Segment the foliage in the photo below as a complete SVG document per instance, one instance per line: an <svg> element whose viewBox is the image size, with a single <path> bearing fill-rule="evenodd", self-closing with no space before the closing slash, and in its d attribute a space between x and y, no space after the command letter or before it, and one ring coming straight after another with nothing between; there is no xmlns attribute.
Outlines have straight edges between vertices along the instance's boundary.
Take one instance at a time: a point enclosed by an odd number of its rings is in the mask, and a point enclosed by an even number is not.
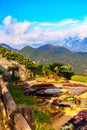
<svg viewBox="0 0 87 130"><path fill-rule="evenodd" d="M81 73L81 74L85 73L86 75L87 63L87 53L81 53L71 52L65 48L61 47L60 48L56 46L54 50L54 47L52 50L52 48L48 50L44 50L44 51L37 48L36 50L36 48L32 48L32 49L29 47L24 48L20 51L24 56L29 57L33 60L41 64L50 64L55 62L67 64L67 63L71 66L73 66L74 71L78 72L76 73Z"/></svg>
<svg viewBox="0 0 87 130"><path fill-rule="evenodd" d="M71 80L71 78L74 74L74 72L72 71L67 70L66 72L66 70L61 72L63 77L64 77L69 80Z"/></svg>
<svg viewBox="0 0 87 130"><path fill-rule="evenodd" d="M68 65L62 65L61 68L63 70L72 70L72 67Z"/></svg>
<svg viewBox="0 0 87 130"><path fill-rule="evenodd" d="M35 78L37 74L38 75L40 75L47 76L52 75L52 74L56 76L54 76L57 80L57 76L61 76L64 70L68 70L67 71L72 69L72 67L61 63L55 63L57 62L50 64L46 65L46 64L41 65L36 63L32 61L28 58L24 57L23 55L18 52L14 52L13 50L9 50L3 47L0 47L0 54L2 54L2 57L6 57L8 60L12 60L16 61L20 64L26 65L25 66L26 68L30 70L32 71L30 71L31 75L30 77L34 76ZM14 71L18 69L18 68L13 67L15 68L13 68L9 67L8 70L13 72L13 79L14 77Z"/></svg>
<svg viewBox="0 0 87 130"><path fill-rule="evenodd" d="M62 76L68 79L70 79L73 74L72 69L72 67L68 65L65 65L61 63L55 63L57 62L54 63L49 65L50 70L56 74L56 76Z"/></svg>
<svg viewBox="0 0 87 130"><path fill-rule="evenodd" d="M0 75L4 74L3 73L2 69L1 71L0 69Z"/></svg>
<svg viewBox="0 0 87 130"><path fill-rule="evenodd" d="M19 71L19 67L17 66L8 66L8 69L6 70L11 71Z"/></svg>
<svg viewBox="0 0 87 130"><path fill-rule="evenodd" d="M8 66L7 70L10 71L12 71L12 75L11 76L12 80L18 82L16 81L20 79L20 77L15 74L15 71L19 71L19 67L17 66Z"/></svg>
<svg viewBox="0 0 87 130"><path fill-rule="evenodd" d="M72 76L71 80L75 81L79 81L82 82L87 83L87 77L82 76L78 75L73 75L75 76Z"/></svg>
<svg viewBox="0 0 87 130"><path fill-rule="evenodd" d="M25 97L22 91L19 90L15 90L12 85L11 83L9 86L9 90L16 104L20 104L33 105L34 103L34 99L31 97L27 96Z"/></svg>
<svg viewBox="0 0 87 130"><path fill-rule="evenodd" d="M38 106L36 106L36 100L35 102L36 98L37 97L32 96L34 97L30 96L24 96L23 92L19 90L16 90L14 89L12 84L9 85L9 90L16 104L21 104L32 105L34 109L34 113L35 123L35 130L53 130L52 126L50 125L48 121L49 121L50 117L50 113L54 112L50 110L52 109L46 108L45 110L45 108L42 110L43 109Z"/></svg>
<svg viewBox="0 0 87 130"><path fill-rule="evenodd" d="M21 64L25 65L26 68L30 69L36 67L36 64L32 62L29 58L24 57L23 55L18 52L14 52L13 50L9 50L5 48L0 46L0 54L2 54L2 57L6 57L8 60L12 60L16 61Z"/></svg>
<svg viewBox="0 0 87 130"><path fill-rule="evenodd" d="M35 130L54 130L50 124L48 123L37 123L37 120L35 120L35 126L36 126Z"/></svg>

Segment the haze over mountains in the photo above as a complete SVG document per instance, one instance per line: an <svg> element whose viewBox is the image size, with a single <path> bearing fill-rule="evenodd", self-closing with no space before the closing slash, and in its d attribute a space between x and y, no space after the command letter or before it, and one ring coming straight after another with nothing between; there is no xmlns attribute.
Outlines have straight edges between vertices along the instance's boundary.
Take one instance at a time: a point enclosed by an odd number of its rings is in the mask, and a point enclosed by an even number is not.
<svg viewBox="0 0 87 130"><path fill-rule="evenodd" d="M87 37L83 38L81 38L78 36L74 36L72 37L68 37L64 39L62 39L58 38L58 40L50 41L43 43L30 44L35 48L37 48L43 45L47 44L51 44L57 46L62 46L74 52L87 52Z"/></svg>
<svg viewBox="0 0 87 130"><path fill-rule="evenodd" d="M8 45L4 43L0 43L0 47L1 46L10 50L18 51L16 50L18 49L13 48Z"/></svg>
<svg viewBox="0 0 87 130"><path fill-rule="evenodd" d="M71 65L76 72L79 73L85 73L86 75L87 71L87 52L73 52L64 47L51 45L52 44L46 44L37 48L32 48L34 47L27 46L21 49L20 52L21 53L25 56L30 58L34 61L41 64L48 64L56 62L61 63L68 64L66 65ZM8 49L11 49L11 47L7 45ZM6 48L6 44L4 44L4 48L5 46ZM85 41L87 40L86 38ZM2 45L3 47L3 44L1 44ZM85 49L87 49L86 47ZM13 51L13 48L12 49Z"/></svg>
<svg viewBox="0 0 87 130"><path fill-rule="evenodd" d="M64 47L65 47L72 51L77 52L87 52L87 37L83 38L85 39L78 38L80 37L76 37L72 38L74 37L70 37L67 39L65 39L65 42Z"/></svg>
<svg viewBox="0 0 87 130"><path fill-rule="evenodd" d="M34 43L28 44L29 43L24 44L27 46L31 46L35 48L37 48L43 45L50 44L56 46L61 46L66 48L70 50L70 51L77 52L87 52L87 37L82 38L78 35L74 35L76 36L69 37L63 38L65 39L58 38L58 40L53 40L40 43ZM5 47L5 46L9 49L14 49L14 47L12 47L8 46L10 45L6 43L5 45L5 43L1 43L0 45ZM19 50L22 48L17 48L17 45L15 48L19 49Z"/></svg>

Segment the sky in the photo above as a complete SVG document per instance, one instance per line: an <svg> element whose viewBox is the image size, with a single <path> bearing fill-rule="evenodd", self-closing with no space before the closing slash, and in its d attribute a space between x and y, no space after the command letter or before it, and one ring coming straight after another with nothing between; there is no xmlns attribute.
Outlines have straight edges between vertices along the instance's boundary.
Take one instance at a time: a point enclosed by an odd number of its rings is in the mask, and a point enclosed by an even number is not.
<svg viewBox="0 0 87 130"><path fill-rule="evenodd" d="M87 36L87 0L0 0L0 43L6 43L11 46L17 48L22 48L23 46L30 45L34 45L43 44L49 41L56 41L54 40L64 41L62 40L69 37L73 37L78 35L80 39L82 39ZM63 45L62 41L58 44Z"/></svg>

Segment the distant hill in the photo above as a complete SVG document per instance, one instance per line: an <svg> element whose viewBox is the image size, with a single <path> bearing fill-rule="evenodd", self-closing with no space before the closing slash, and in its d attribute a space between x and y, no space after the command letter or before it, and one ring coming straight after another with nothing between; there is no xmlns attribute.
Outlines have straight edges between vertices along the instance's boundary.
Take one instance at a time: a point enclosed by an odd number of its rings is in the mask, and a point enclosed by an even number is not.
<svg viewBox="0 0 87 130"><path fill-rule="evenodd" d="M36 49L44 51L49 51L49 50L56 53L69 53L70 51L64 47L51 45L52 44L46 44Z"/></svg>
<svg viewBox="0 0 87 130"><path fill-rule="evenodd" d="M64 47L51 45L52 44L46 44L37 48L32 48L34 47L27 46L23 48L18 52L20 52L25 56L32 59L34 61L41 64L49 64L55 62L57 62L67 64L73 66L74 70L79 73L83 73L87 74L87 52L76 52L72 52ZM10 50L12 50L19 51L15 49L10 47L10 46L4 43L1 43L0 46L4 47ZM79 49L77 50L79 51Z"/></svg>
<svg viewBox="0 0 87 130"><path fill-rule="evenodd" d="M47 45L44 45L38 48L33 48L29 46L22 48L20 51L24 56L29 57L34 61L35 61L41 64L49 64L55 62L57 62L67 64L73 66L74 70L79 73L87 73L87 53L83 52L79 53L81 52L75 53L77 52L72 52L64 47L56 46L54 46L50 44L45 44Z"/></svg>
<svg viewBox="0 0 87 130"><path fill-rule="evenodd" d="M45 51L54 49L55 47L55 46L50 44L46 44L41 46L37 49L40 50Z"/></svg>
<svg viewBox="0 0 87 130"><path fill-rule="evenodd" d="M54 45L59 46L59 45L64 47L70 50L70 51L77 52L87 52L87 37L83 38L81 38L78 36L71 36L73 37L69 37L62 39L61 39L50 41L44 43L40 43L44 45L45 44L50 44Z"/></svg>
<svg viewBox="0 0 87 130"><path fill-rule="evenodd" d="M0 43L0 46L4 47L10 50L14 50L17 51L19 50L15 49L4 43Z"/></svg>

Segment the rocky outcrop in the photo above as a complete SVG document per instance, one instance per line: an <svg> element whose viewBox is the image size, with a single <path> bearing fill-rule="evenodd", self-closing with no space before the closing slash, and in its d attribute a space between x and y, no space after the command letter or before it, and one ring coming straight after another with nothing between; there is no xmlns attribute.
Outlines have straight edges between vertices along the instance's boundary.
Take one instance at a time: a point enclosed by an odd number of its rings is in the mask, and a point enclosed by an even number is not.
<svg viewBox="0 0 87 130"><path fill-rule="evenodd" d="M0 54L0 69L4 71L5 75L8 75L9 77L9 72L7 70L8 66L18 66L19 67L19 71L18 74L22 80L26 80L29 76L30 74L30 70L27 70L24 65L18 63L18 62L10 60L8 60L5 58L3 58Z"/></svg>

